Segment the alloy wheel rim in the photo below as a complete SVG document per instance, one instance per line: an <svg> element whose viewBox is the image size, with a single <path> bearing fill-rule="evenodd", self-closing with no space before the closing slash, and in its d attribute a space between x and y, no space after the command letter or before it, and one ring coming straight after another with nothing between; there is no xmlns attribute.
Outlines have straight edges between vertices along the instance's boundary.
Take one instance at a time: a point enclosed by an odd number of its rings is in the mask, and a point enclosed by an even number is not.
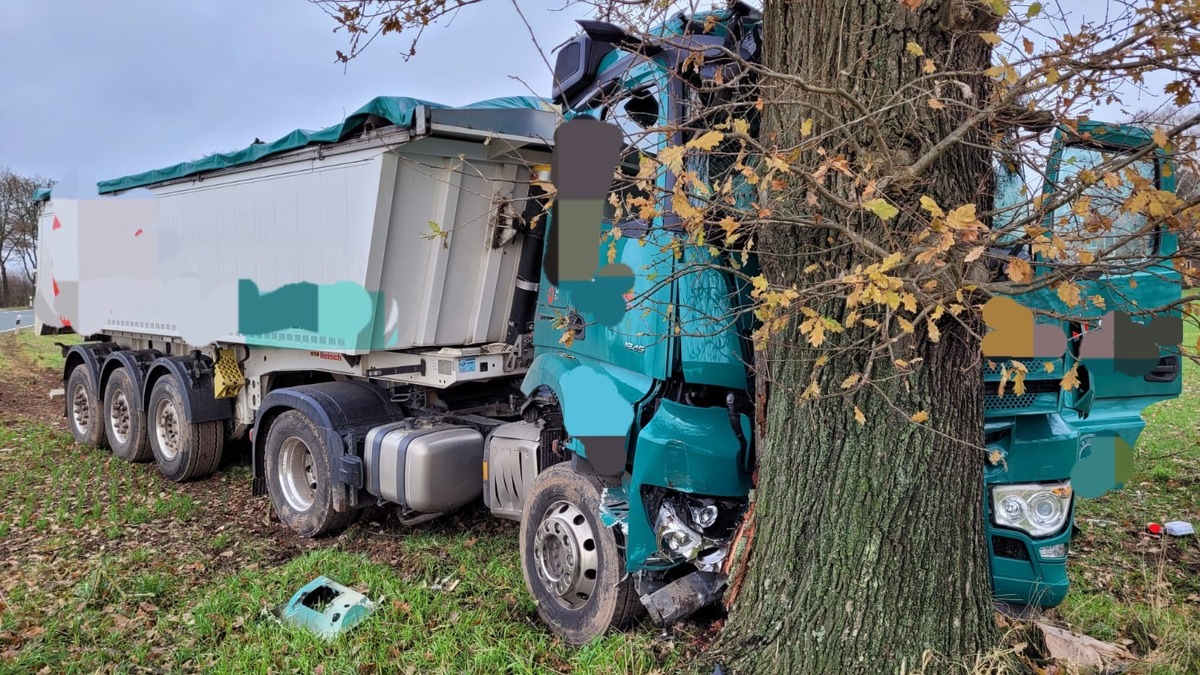
<svg viewBox="0 0 1200 675"><path fill-rule="evenodd" d="M535 534L533 552L535 571L540 582L559 604L568 609L578 609L585 605L595 592L598 575L598 558L595 534L590 523L579 508L569 502L557 501L547 510Z"/></svg>

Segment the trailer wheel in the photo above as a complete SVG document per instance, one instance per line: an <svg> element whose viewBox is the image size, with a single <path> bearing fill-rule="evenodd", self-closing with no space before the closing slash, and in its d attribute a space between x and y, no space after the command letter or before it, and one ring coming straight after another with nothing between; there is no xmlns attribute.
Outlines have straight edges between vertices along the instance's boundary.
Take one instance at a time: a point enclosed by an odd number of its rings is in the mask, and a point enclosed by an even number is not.
<svg viewBox="0 0 1200 675"><path fill-rule="evenodd" d="M102 448L107 448L108 444L101 412L101 404L98 398L96 383L89 369L85 365L79 364L69 373L66 391L68 421L75 441L81 444Z"/></svg>
<svg viewBox="0 0 1200 675"><path fill-rule="evenodd" d="M114 455L128 462L143 462L151 460L153 456L146 430L146 413L141 409L139 393L127 369L123 367L115 370L110 377L105 393L103 406L106 435Z"/></svg>
<svg viewBox="0 0 1200 675"><path fill-rule="evenodd" d="M280 520L299 535L306 537L315 537L342 529L352 521L357 512L338 512L333 509L332 498L333 474L326 445L315 424L300 411L292 410L279 415L270 426L264 449L264 467L269 495Z"/></svg>
<svg viewBox="0 0 1200 675"><path fill-rule="evenodd" d="M157 464L164 477L174 482L184 482L206 477L212 473L220 463L224 441L224 425L221 421L190 423L186 421L184 403L175 378L168 375L159 379L153 387L147 412L149 442Z"/></svg>
<svg viewBox="0 0 1200 675"><path fill-rule="evenodd" d="M557 464L542 472L535 481L525 503L520 529L520 553L526 586L535 598L541 620L569 644L579 645L601 636L611 627L622 627L640 614L641 605L631 580L625 574L623 553L612 528L605 527L599 520L600 497L606 483L600 477L579 475L566 464Z"/></svg>

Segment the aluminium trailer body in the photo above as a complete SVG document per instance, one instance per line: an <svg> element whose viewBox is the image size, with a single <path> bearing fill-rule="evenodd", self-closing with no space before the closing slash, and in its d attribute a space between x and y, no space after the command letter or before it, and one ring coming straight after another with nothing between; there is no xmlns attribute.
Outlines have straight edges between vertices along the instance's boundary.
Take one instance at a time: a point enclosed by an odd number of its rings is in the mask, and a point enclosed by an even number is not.
<svg viewBox="0 0 1200 675"><path fill-rule="evenodd" d="M106 192L148 187L153 198L66 200L45 196L39 228L42 262L35 311L43 332L73 329L88 340L65 354L66 414L76 438L137 462L155 458L167 479L179 481L204 477L217 467L225 440L251 435L257 490L269 491L286 524L309 536L334 529L369 498L398 501L407 511L442 512L467 504L482 492L483 437L505 422L520 419L520 378L532 357L532 327L543 238L535 218L545 205L536 173L548 163L557 114L538 99L508 99L455 109L410 99L376 99L332 131L293 133L262 151L253 146L216 164L209 159L101 184ZM299 430L274 445L267 429Z"/></svg>

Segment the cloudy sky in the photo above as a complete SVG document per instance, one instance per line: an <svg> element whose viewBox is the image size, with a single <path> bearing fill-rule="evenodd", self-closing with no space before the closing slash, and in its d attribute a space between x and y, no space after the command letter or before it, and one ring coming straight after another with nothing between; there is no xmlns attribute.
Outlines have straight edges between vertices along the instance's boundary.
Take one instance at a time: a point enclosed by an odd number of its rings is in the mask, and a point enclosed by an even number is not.
<svg viewBox="0 0 1200 675"><path fill-rule="evenodd" d="M455 104L530 91L516 76L545 96L551 76L511 3L492 0L462 12L444 29L429 29L419 44L417 57L407 62L400 56L410 41L400 36L378 42L347 67L334 62L334 52L347 45L344 33L332 33L335 23L318 8L303 0L208 0L189 2L161 0L0 0L0 164L20 173L45 175L58 181L54 194L63 197L94 197L96 182L246 146L257 137L269 142L296 128L319 128L334 124L376 95L404 95ZM580 10L554 11L561 1L522 2L523 11L546 51L574 34Z"/></svg>
<svg viewBox="0 0 1200 675"><path fill-rule="evenodd" d="M61 197L94 197L96 182L247 146L257 137L269 142L296 128L320 128L336 123L376 95L404 95L455 104L530 91L517 77L545 96L551 75L510 0L491 0L468 8L447 24L426 30L417 57L407 62L401 56L410 40L394 36L379 41L346 68L334 61L334 51L347 45L345 33L332 33L335 23L321 10L305 0L0 0L0 164L23 174L39 174L59 181L54 193ZM565 0L521 0L521 7L546 52L574 34L582 8L559 11ZM1058 0L1054 4L1076 17L1102 22L1109 2L1102 0ZM1152 107L1163 83L1151 76L1148 91L1129 91L1132 110ZM1121 118L1128 112L1097 110Z"/></svg>

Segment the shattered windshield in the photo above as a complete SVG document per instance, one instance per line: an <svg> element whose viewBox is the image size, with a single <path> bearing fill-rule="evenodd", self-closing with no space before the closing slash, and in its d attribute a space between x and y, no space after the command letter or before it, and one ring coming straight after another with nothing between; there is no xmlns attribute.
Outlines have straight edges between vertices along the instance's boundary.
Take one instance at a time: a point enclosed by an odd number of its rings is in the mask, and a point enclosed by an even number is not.
<svg viewBox="0 0 1200 675"><path fill-rule="evenodd" d="M1085 250L1098 254L1104 252L1110 260L1133 262L1147 258L1154 252L1155 237L1153 231L1143 232L1148 223L1146 215L1127 211L1124 207L1139 185L1152 185L1155 177L1155 167L1152 159L1138 159L1115 171L1091 178L1095 181L1081 191L1080 197L1055 209L1054 230L1066 240L1071 250ZM1063 148L1057 182L1065 188L1075 185L1083 172L1112 164L1118 157L1112 152L1086 146L1076 145Z"/></svg>

